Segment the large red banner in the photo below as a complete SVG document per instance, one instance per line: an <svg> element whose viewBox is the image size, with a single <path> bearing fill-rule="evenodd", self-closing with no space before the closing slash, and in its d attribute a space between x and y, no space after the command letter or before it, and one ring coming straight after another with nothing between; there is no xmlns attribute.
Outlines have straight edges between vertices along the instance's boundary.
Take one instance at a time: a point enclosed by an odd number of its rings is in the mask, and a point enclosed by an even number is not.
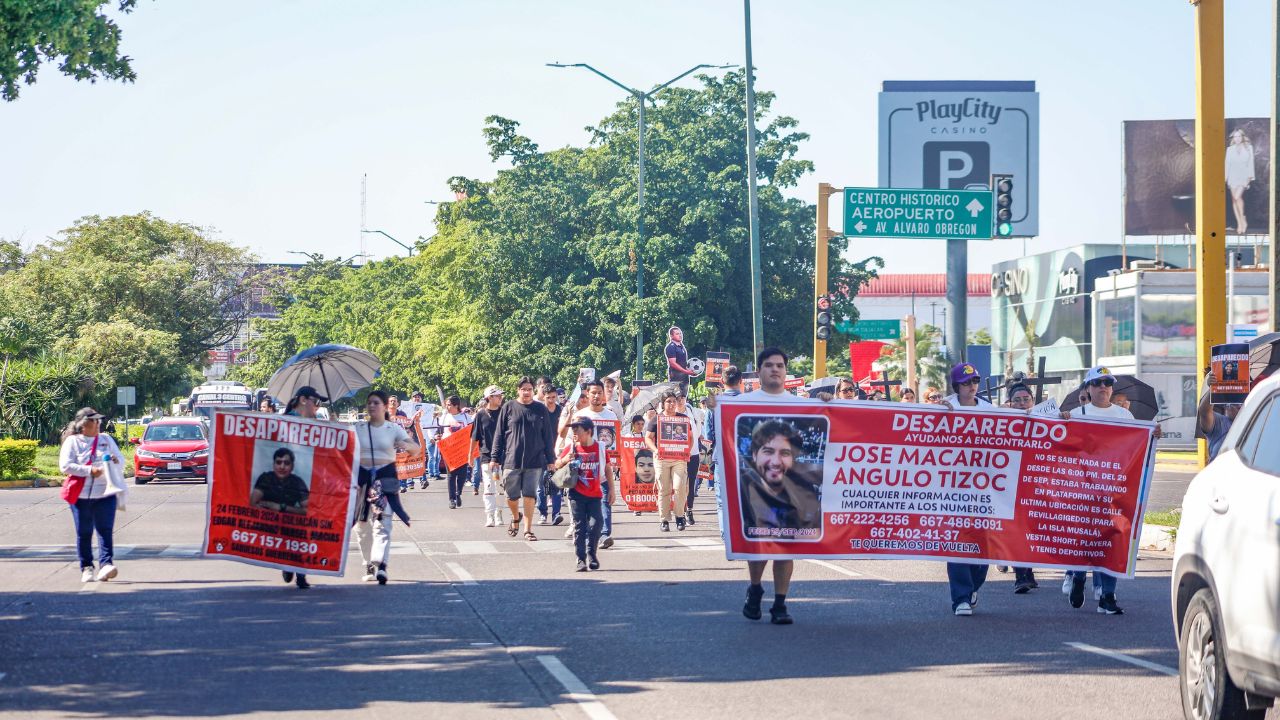
<svg viewBox="0 0 1280 720"><path fill-rule="evenodd" d="M453 470L463 467L479 456L479 443L471 439L472 426L470 423L437 442L442 459L449 470Z"/></svg>
<svg viewBox="0 0 1280 720"><path fill-rule="evenodd" d="M643 435L623 434L621 438L621 448L619 452L619 480L620 494L628 509L634 512L657 512L656 470L655 459L652 452L646 446Z"/></svg>
<svg viewBox="0 0 1280 720"><path fill-rule="evenodd" d="M323 575L342 576L347 552L349 528L357 494L357 438L349 425L273 414L218 411L214 417L204 554L274 568Z"/></svg>
<svg viewBox="0 0 1280 720"><path fill-rule="evenodd" d="M774 404L724 397L716 410L723 440L717 447L717 478L725 484L721 523L729 559L894 557L1071 569L1094 569L1132 577L1154 449L1151 422L1045 418L1010 409L951 410L916 404L819 401Z"/></svg>

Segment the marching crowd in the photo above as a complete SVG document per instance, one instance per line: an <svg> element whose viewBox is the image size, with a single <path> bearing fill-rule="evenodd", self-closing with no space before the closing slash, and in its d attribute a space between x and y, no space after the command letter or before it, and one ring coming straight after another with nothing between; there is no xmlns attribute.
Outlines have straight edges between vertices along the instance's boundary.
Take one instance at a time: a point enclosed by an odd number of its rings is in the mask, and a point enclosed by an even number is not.
<svg viewBox="0 0 1280 720"><path fill-rule="evenodd" d="M699 459L723 434L713 421L716 395L704 401L705 422L697 422L686 402L690 370L678 328L672 328L667 352L668 378L675 385L643 413L625 419L619 377L587 378L568 396L548 378L521 377L510 399L498 384L486 387L474 412L457 395L446 398L439 417L407 416L397 397L378 389L368 393L364 418L353 426L359 438L359 496L353 531L362 561L363 581L387 584L393 517L408 525L412 522L401 501L401 494L442 478L447 482L449 509L461 508L469 485L473 496L482 496L485 527L504 527L509 536L538 542L534 527L564 524L563 506L567 499L570 522L564 536L573 538L577 572L600 569L599 551L614 545L612 515L618 477L605 449L622 446L613 430L615 423L643 436L644 448L636 451L636 474L651 476L657 489L659 531L682 530L693 523ZM66 428L59 464L70 479L63 495L71 504L83 582L106 581L117 576L113 555L113 521L124 500L123 460L113 438L99 430L103 415L84 407ZM742 372L730 365L724 372L724 387L718 396L786 404L867 397L853 381L841 378L832 392L804 398L785 389L789 356L779 348L766 348L755 357L758 388L744 393ZM277 452L274 472L264 472L253 485L252 503L283 512L306 505L306 488L289 485L294 456ZM1113 394L1114 379L1106 367L1095 367L1087 374L1080 406L1061 417L1133 418ZM951 395L945 397L932 386L922 393L925 401L955 412L992 406L979 395L980 375L973 366L962 362L949 371ZM988 573L987 564L946 563L952 612L959 617L972 615ZM792 624L786 601L794 568L793 560L773 560L770 619L773 624ZM756 620L763 618L764 578L770 561L749 561L744 617ZM448 468L439 449L440 441L464 431L479 449L475 460ZM1114 576L1094 571L1093 584L1099 614L1120 615ZM284 413L311 419L328 399L311 387L301 387L289 401ZM1006 388L1004 406L1030 412L1034 400L1028 385L1015 382ZM1083 606L1086 572L1067 572L1062 588L1073 608ZM397 455L425 457L422 477L401 479L397 472ZM1201 423L1212 440L1224 436L1232 418L1219 413L1202 414ZM1039 586L1031 568L1015 568L1014 592L1022 595ZM677 436L686 443L681 451L660 440L658 430L676 422ZM310 586L305 574L284 572L284 580L305 589ZM788 439L797 457L803 451L803 438L792 428ZM91 543L95 532L99 538L98 566L95 570ZM907 387L898 399L914 403L917 395Z"/></svg>

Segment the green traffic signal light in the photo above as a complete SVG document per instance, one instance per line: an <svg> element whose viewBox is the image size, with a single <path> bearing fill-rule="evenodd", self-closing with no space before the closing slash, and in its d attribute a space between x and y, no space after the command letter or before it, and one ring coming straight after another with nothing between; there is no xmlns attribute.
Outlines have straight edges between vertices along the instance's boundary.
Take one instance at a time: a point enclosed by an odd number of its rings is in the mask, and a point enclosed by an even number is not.
<svg viewBox="0 0 1280 720"><path fill-rule="evenodd" d="M1012 223L1006 222L1002 222L997 225L997 235L1001 237L1010 237L1013 231L1013 227Z"/></svg>

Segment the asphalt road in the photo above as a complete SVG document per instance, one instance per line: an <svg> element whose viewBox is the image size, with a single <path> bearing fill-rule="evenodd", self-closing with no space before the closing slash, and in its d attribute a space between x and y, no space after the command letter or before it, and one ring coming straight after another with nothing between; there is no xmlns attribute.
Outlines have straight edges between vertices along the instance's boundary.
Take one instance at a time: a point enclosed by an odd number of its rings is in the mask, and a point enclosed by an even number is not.
<svg viewBox="0 0 1280 720"><path fill-rule="evenodd" d="M1143 553L1137 578L1119 584L1124 616L1097 615L1091 602L1074 611L1059 590L1060 573L1042 572L1042 588L1024 597L1011 594L1012 576L993 573L973 618L952 617L941 563L860 561L799 562L789 604L797 624L786 628L747 620L739 614L746 585L744 564L724 560L710 497L698 503L698 524L685 532L660 533L652 516L615 515L616 548L602 552L600 572L577 574L561 527L538 528L541 541L526 543L484 526L479 497L466 496L466 508L449 510L440 482L406 496L413 527L396 524L389 585L362 583L352 561L345 578L316 578L312 590L299 591L270 570L198 556L206 492L204 484L156 483L136 489L117 526L118 579L82 586L74 557L71 517L54 489L0 490L0 718L179 716L646 718L793 717L978 718L1173 718L1181 716L1168 599L1169 555Z"/></svg>

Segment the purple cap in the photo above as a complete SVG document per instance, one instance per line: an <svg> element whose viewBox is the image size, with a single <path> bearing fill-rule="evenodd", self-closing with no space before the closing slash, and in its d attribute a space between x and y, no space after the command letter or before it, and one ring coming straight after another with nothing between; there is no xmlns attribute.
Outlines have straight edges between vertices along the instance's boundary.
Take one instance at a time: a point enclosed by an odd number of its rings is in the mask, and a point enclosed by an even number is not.
<svg viewBox="0 0 1280 720"><path fill-rule="evenodd" d="M974 378L981 378L980 374L970 363L961 363L954 366L950 373L950 381L953 385L964 383Z"/></svg>

